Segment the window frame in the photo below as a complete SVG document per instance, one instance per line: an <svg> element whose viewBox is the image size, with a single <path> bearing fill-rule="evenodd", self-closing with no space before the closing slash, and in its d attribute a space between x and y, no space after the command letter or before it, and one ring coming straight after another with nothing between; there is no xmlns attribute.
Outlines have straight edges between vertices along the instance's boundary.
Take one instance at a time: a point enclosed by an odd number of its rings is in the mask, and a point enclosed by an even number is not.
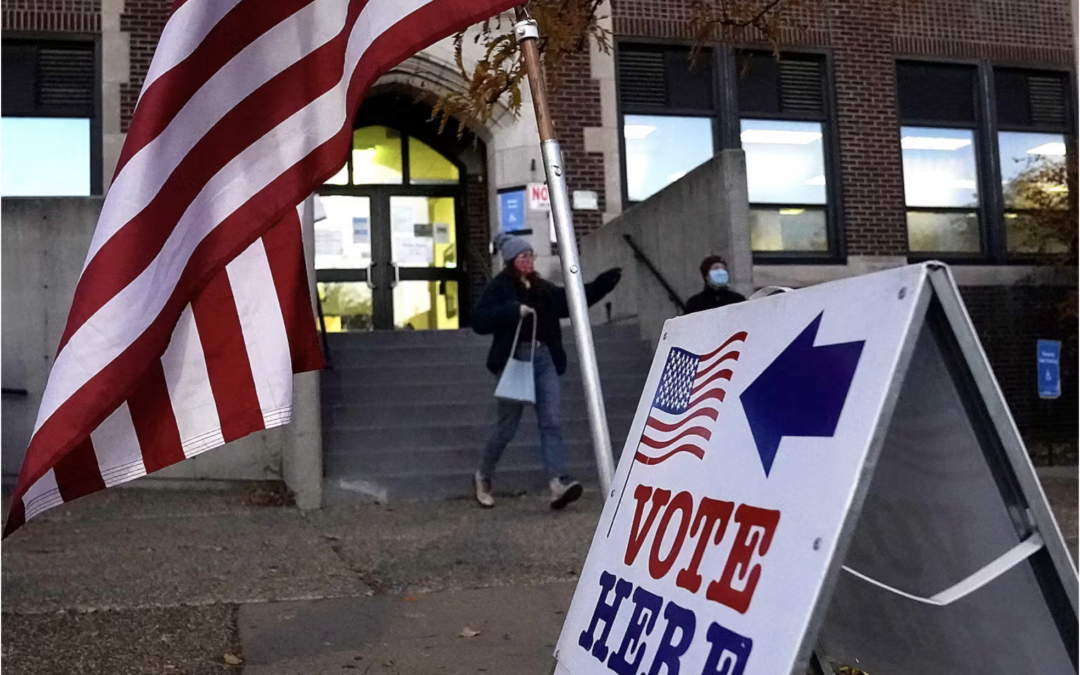
<svg viewBox="0 0 1080 675"><path fill-rule="evenodd" d="M738 107L738 56L751 52L761 58L773 58L771 52L750 46L737 47L729 53L731 73L735 78L730 89L735 112L732 124L737 148L742 149L741 136L741 119L815 122L822 125L823 168L826 179L826 204L766 203L756 204L766 209L780 208L824 210L825 215L827 246L825 251L752 251L753 261L757 264L785 263L794 264L839 264L846 258L846 248L842 229L843 214L839 167L840 148L836 114L834 64L831 50L806 48L794 50L784 50L782 54L815 58L822 64L822 84L823 110L820 116L815 117L807 113L768 113L756 111L744 114ZM750 210L755 209L755 203L749 203Z"/></svg>
<svg viewBox="0 0 1080 675"><path fill-rule="evenodd" d="M942 57L899 54L894 59L894 67L898 70L901 62L974 67L975 125L973 129L979 203L978 208L981 245L980 253L911 251L909 241L906 256L910 262L941 260L955 264L997 264L1030 265L1035 257L1030 254L1008 253L1006 211L1002 187L998 133L1004 131L1059 133L1065 136L1068 154L1077 152L1077 104L1074 97L1077 87L1076 75L1069 66L1004 60ZM997 117L997 105L995 71L1001 69L1051 73L1063 76L1065 83L1066 124L1064 129L1043 126L999 125ZM900 97L898 89L895 104L898 123L898 143L900 126L932 126L928 121L907 122L901 114ZM956 123L933 123L940 128L970 128ZM909 209L905 201L905 238L907 237L906 214ZM953 209L915 209L909 210L949 211Z"/></svg>
<svg viewBox="0 0 1080 675"><path fill-rule="evenodd" d="M616 109L620 158L620 181L623 209L628 209L637 203L629 200L626 159L627 155L623 121L627 115L640 115L686 117L707 117L711 120L713 156L726 149L742 149L740 123L744 116L739 108L738 91L739 74L738 61L740 55L750 53L772 59L769 51L758 44L710 44L710 64L712 68L713 104L712 110L625 105L620 88L621 57L625 48L644 47L690 50L690 42L669 38L652 38L626 37L615 40L614 56L616 79ZM806 113L746 113L746 119L816 122L822 125L823 168L826 178L826 203L813 205L797 204L763 204L759 206L770 208L808 208L825 211L827 246L826 251L756 251L752 252L754 264L840 264L846 257L846 246L842 231L843 215L842 189L839 178L839 139L836 116L834 59L830 48L800 48L783 51L784 56L813 58L821 63L823 111L819 117Z"/></svg>
<svg viewBox="0 0 1080 675"><path fill-rule="evenodd" d="M89 119L90 167L90 176L89 197L99 197L105 194L104 180L103 133L103 94L102 37L100 33L30 31L0 30L0 41L7 43L31 43L38 45L45 43L88 43L93 51L94 72L92 116L88 118L71 118L74 119ZM20 118L59 118L68 116L60 115L39 114L37 115L1 115L5 117Z"/></svg>

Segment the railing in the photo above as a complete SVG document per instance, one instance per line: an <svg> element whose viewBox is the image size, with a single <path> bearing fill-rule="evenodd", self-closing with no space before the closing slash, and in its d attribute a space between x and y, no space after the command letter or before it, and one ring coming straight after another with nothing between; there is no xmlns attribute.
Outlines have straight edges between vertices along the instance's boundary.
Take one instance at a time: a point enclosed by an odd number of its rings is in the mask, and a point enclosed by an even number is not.
<svg viewBox="0 0 1080 675"><path fill-rule="evenodd" d="M675 290L671 285L629 234L622 234L623 238L626 242L633 252L635 259L641 262L652 275L665 291L672 303L678 308L681 313L685 313L686 305Z"/></svg>
<svg viewBox="0 0 1080 675"><path fill-rule="evenodd" d="M332 369L332 362L327 333L325 320L321 297L318 292L318 287L316 284L316 293L315 302L317 310L317 316L319 324L319 332L324 356L325 366L326 369Z"/></svg>

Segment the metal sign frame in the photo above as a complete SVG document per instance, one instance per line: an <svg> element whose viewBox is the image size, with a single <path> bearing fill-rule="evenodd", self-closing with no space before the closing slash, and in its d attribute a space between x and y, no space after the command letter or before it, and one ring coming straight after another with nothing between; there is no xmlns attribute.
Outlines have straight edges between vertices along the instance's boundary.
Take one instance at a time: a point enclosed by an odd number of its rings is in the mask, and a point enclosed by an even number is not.
<svg viewBox="0 0 1080 675"><path fill-rule="evenodd" d="M808 667L820 675L830 675L829 648L836 647L838 658L914 672L939 660L976 664L976 655L994 659L994 652L983 647L998 636L988 631L983 641L937 628L970 617L968 632L1021 616L1031 619L1031 650L1003 652L1016 660L1031 659L1043 645L1050 647L1044 663L1064 671L1067 661L1077 666L1078 577L1022 439L987 360L948 266L930 261L898 272L904 283L891 291L905 306L903 323L889 329L888 361L879 361L876 395L862 412L864 421L858 446L861 464L849 468L839 512L831 519L832 545L816 574L814 592L799 599L798 622L789 625L781 669L791 665L793 675L803 675ZM580 614L580 585L609 555L605 519L616 520L617 501L606 508L560 639L560 646L579 646L571 616ZM900 520L892 519L884 530L877 527L890 510L906 503L918 506ZM864 626L858 618L883 596L881 618ZM649 382L669 368L658 350ZM890 642L893 630L913 630L909 641ZM898 589L861 572L869 572L910 588ZM745 664L738 655L727 667L741 674ZM570 663L561 664L557 650L555 673L570 673ZM1011 581L979 591L1008 572ZM1000 603L1002 592L1022 601L1015 605ZM653 399L646 397L639 405L639 418ZM922 610L892 602L899 597ZM615 620L608 617L604 637ZM632 463L622 473L628 482ZM600 609L592 610L594 626Z"/></svg>
<svg viewBox="0 0 1080 675"><path fill-rule="evenodd" d="M1076 668L1077 664L1076 642L1078 607L1078 576L1023 441L986 356L949 268L940 262L925 263L926 275L917 292L915 314L902 348L852 503L840 532L834 556L800 646L797 664L810 663L819 674L829 671L818 639L849 549L902 391L915 349L916 340L924 326L930 329L951 358L946 358L965 407L999 491L1011 514L1020 540L1036 534L1041 538L1042 549L1031 558L1044 596ZM803 666L796 666L793 675L805 673Z"/></svg>

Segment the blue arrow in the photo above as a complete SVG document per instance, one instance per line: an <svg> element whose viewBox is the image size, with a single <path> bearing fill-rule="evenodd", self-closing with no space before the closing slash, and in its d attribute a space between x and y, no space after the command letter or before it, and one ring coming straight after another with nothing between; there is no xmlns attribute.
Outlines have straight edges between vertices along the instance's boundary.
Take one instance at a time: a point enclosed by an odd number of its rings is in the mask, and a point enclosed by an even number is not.
<svg viewBox="0 0 1080 675"><path fill-rule="evenodd" d="M782 438L786 436L830 437L834 435L864 344L860 341L814 347L823 311L776 358L741 394L740 399L765 471L768 477Z"/></svg>

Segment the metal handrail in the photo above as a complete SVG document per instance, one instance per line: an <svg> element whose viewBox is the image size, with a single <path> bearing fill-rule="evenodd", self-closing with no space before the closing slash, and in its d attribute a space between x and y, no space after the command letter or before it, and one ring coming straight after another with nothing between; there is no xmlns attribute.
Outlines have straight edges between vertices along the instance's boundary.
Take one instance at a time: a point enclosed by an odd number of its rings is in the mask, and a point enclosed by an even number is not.
<svg viewBox="0 0 1080 675"><path fill-rule="evenodd" d="M317 317L319 324L319 328L320 338L324 356L325 368L332 369L332 362L327 333L324 312L322 305L322 300L318 292L318 287L316 284L316 299Z"/></svg>
<svg viewBox="0 0 1080 675"><path fill-rule="evenodd" d="M629 234L623 234L623 238L634 253L634 257L644 265L660 284L667 294L672 303L682 312L686 312L686 305L675 290L671 285Z"/></svg>

